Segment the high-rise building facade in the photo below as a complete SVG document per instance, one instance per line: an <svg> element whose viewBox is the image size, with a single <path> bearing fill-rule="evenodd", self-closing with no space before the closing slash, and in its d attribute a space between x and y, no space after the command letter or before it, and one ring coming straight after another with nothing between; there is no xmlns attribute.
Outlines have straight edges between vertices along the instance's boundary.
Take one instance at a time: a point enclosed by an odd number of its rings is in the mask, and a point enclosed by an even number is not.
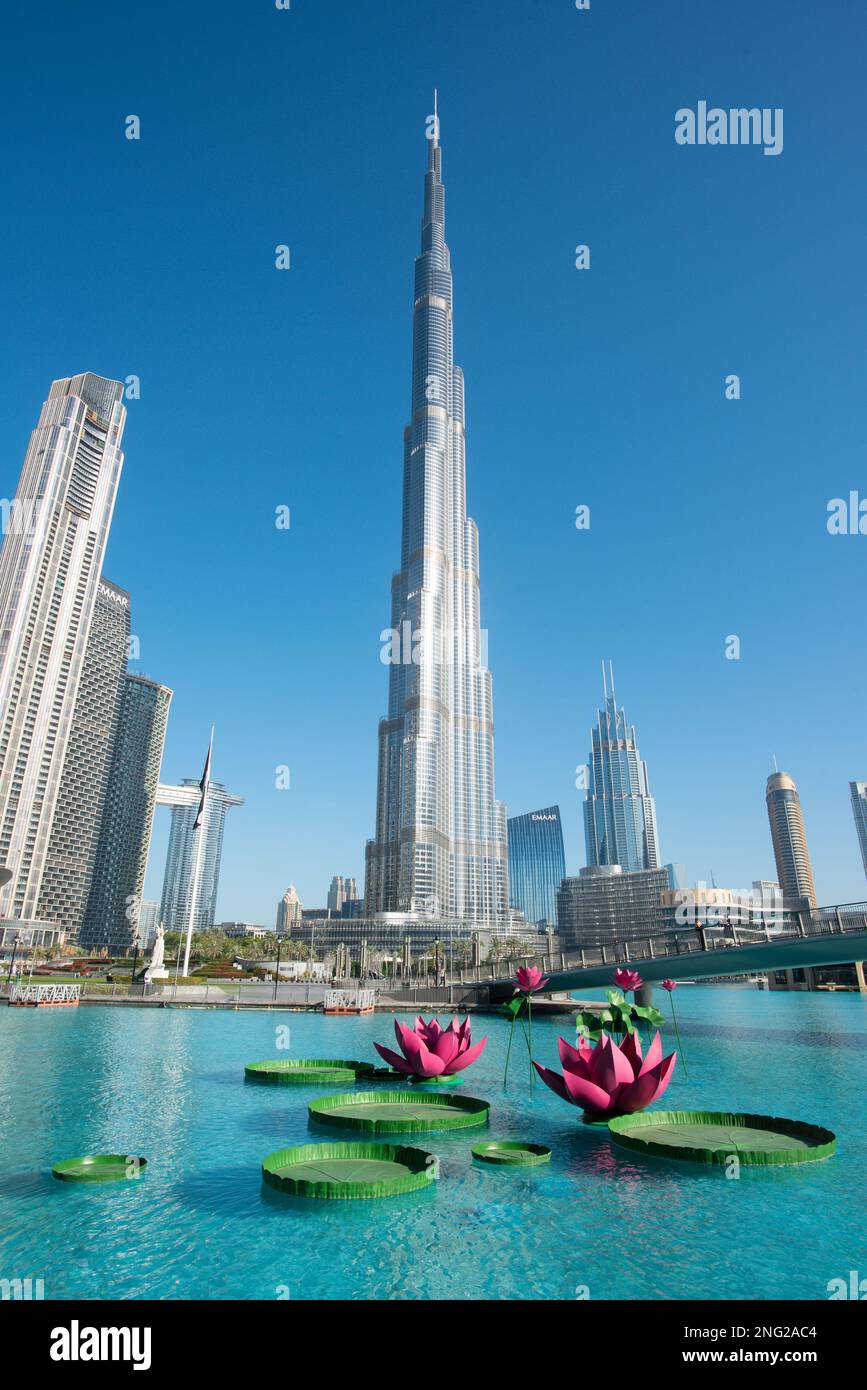
<svg viewBox="0 0 867 1390"><path fill-rule="evenodd" d="M556 894L565 876L565 853L559 807L553 806L508 819L508 870L510 906L522 910L527 923L554 926L556 922Z"/></svg>
<svg viewBox="0 0 867 1390"><path fill-rule="evenodd" d="M352 877L335 875L332 879L327 898L327 908L339 913L345 904L358 898L356 880Z"/></svg>
<svg viewBox="0 0 867 1390"><path fill-rule="evenodd" d="M775 772L767 779L766 800L779 883L785 896L793 898L806 898L811 908L817 905L811 865L806 839L801 804L797 787L790 775L784 772Z"/></svg>
<svg viewBox="0 0 867 1390"><path fill-rule="evenodd" d="M100 578L47 852L39 903L39 916L56 922L72 940L79 937L93 881L99 835L120 714L124 672L126 668L130 631L130 594Z"/></svg>
<svg viewBox="0 0 867 1390"><path fill-rule="evenodd" d="M168 687L142 676L126 672L122 681L120 711L98 836L95 869L79 940L89 949L105 946L116 953L128 950L136 939L151 837L157 790L172 692Z"/></svg>
<svg viewBox="0 0 867 1390"><path fill-rule="evenodd" d="M662 910L664 894L685 884L685 872L681 865L668 865L651 869L624 872L619 864L583 867L578 877L565 878L558 893L557 910L558 934L563 945L577 947L611 945L660 934L668 924Z"/></svg>
<svg viewBox="0 0 867 1390"><path fill-rule="evenodd" d="M37 917L50 840L122 463L121 443L125 420L122 383L87 373L53 382L28 447L0 555L0 862L13 871L11 881L0 889L0 917L24 919Z"/></svg>
<svg viewBox="0 0 867 1390"><path fill-rule="evenodd" d="M483 657L480 623L478 531L466 511L464 385L453 355L452 280L449 250L445 241L445 205L437 113L428 120L428 168L425 178L420 254L415 261L411 419L404 433L402 534L400 568L392 580L391 627L383 654L390 664L388 714L380 723L375 837L366 848L366 910L367 914L454 915L468 923L494 923L508 912L506 818L495 797L491 677Z"/></svg>
<svg viewBox="0 0 867 1390"><path fill-rule="evenodd" d="M867 875L867 782L852 781L850 785L851 800L857 835L865 873Z"/></svg>
<svg viewBox="0 0 867 1390"><path fill-rule="evenodd" d="M276 931L277 935L291 936L293 929L301 924L303 907L294 884L291 884L278 904L276 924Z"/></svg>
<svg viewBox="0 0 867 1390"><path fill-rule="evenodd" d="M195 864L198 858L199 870L196 890L193 928L194 932L210 929L214 925L225 820L229 808L243 804L243 799L228 793L222 783L209 780L200 832L194 831L200 799L200 782L196 779L185 779L179 786L158 785L157 804L171 806L172 818L160 907L160 919L167 932L187 932L191 904L190 895ZM204 837L201 853L197 853L197 833Z"/></svg>
<svg viewBox="0 0 867 1390"><path fill-rule="evenodd" d="M603 665L603 706L598 710L596 727L592 729L588 789L583 808L587 866L620 865L624 872L658 868L659 852L655 804L650 792L647 769L637 747L635 728L627 723L625 709L617 707L612 669L610 676L610 693Z"/></svg>

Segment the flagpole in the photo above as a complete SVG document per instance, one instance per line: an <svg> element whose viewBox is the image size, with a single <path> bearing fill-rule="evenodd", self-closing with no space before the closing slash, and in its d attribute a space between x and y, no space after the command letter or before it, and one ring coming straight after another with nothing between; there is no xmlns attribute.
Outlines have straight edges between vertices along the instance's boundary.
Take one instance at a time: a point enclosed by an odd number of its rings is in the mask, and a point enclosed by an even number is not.
<svg viewBox="0 0 867 1390"><path fill-rule="evenodd" d="M192 936L197 904L201 861L202 845L205 828L204 824L209 783L214 733L214 727L212 726L207 758L201 786L201 797L198 814L194 826L194 833L196 837L196 850L190 888L190 905L184 957L183 978L188 975Z"/></svg>

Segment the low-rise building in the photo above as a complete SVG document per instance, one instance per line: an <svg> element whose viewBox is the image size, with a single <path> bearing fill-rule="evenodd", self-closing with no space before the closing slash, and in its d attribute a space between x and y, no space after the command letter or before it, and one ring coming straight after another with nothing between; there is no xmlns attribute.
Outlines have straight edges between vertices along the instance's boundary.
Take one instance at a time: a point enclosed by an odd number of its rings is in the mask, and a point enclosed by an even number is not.
<svg viewBox="0 0 867 1390"><path fill-rule="evenodd" d="M216 925L215 930L223 932L227 937L245 937L259 939L274 935L273 930L262 925L242 922L224 922Z"/></svg>
<svg viewBox="0 0 867 1390"><path fill-rule="evenodd" d="M48 948L65 945L68 933L56 922L33 919L0 918L0 950L6 956L14 950L16 941L18 953L25 952L34 947Z"/></svg>

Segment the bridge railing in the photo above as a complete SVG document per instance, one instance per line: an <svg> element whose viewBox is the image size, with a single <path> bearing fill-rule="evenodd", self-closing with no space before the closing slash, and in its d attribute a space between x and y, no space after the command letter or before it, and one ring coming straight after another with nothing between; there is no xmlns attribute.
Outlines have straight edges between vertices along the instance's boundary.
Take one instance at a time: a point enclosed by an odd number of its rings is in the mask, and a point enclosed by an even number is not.
<svg viewBox="0 0 867 1390"><path fill-rule="evenodd" d="M669 957L687 956L694 952L726 949L750 945L783 943L798 938L867 931L867 903L852 903L800 912L773 926L760 923L711 923L661 935L651 935L606 945L593 946L500 961L459 970L449 983L484 984L514 978L518 966L535 965L545 974L574 969L627 965Z"/></svg>

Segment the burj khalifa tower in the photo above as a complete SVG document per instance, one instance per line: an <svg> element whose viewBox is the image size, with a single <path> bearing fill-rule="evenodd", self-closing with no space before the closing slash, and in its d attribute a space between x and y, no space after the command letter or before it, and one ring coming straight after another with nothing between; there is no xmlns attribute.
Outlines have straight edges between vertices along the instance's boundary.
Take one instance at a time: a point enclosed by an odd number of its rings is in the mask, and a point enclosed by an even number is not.
<svg viewBox="0 0 867 1390"><path fill-rule="evenodd" d="M410 918L436 917L494 926L508 915L508 859L505 808L495 798L491 675L486 665L480 622L478 530L466 510L464 381L453 355L453 290L449 248L445 241L445 197L436 97L434 113L427 121L428 167L425 177L420 256L416 257L413 299L412 408L404 436L403 498L400 570L392 578L391 629L382 634L389 671L388 715L380 722L375 839L367 844L365 914L397 913Z"/></svg>

